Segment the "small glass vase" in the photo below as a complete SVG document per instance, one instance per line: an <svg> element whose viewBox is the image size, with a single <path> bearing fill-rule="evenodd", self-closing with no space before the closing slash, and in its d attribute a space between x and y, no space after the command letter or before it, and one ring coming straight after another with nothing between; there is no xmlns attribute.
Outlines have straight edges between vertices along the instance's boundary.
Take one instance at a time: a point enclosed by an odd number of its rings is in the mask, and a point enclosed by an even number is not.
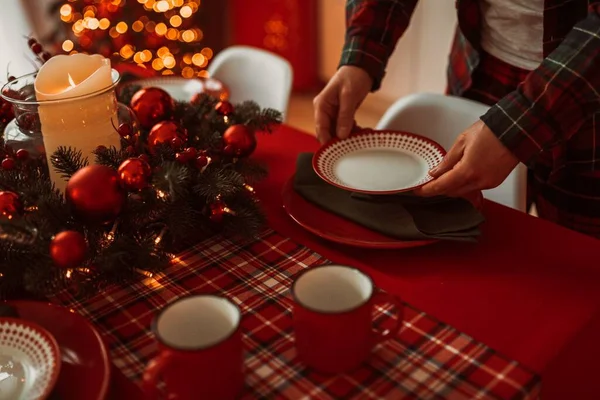
<svg viewBox="0 0 600 400"><path fill-rule="evenodd" d="M3 99L11 103L15 117L6 127L4 133L5 143L14 150L25 149L33 156L45 154L51 167L50 157L59 146L69 147L82 152L82 156L93 163L94 159L93 151L100 145L120 147L120 138L116 128L123 122L131 123L134 113L125 105L118 103L115 89L120 79L119 73L112 69L112 85L101 90L83 95L53 100L37 101L34 85L37 73L30 74L16 79L4 85L0 92ZM50 178L63 193L66 182L50 167Z"/></svg>

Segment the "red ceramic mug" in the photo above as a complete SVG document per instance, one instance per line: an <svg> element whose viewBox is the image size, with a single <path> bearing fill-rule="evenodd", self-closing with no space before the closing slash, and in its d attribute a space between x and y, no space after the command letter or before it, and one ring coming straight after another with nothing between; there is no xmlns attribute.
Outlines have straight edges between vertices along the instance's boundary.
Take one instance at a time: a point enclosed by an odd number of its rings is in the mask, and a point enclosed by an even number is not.
<svg viewBox="0 0 600 400"><path fill-rule="evenodd" d="M167 394L166 398L181 400L214 399L236 399L244 388L243 357L243 349L240 329L241 313L238 307L225 298L211 295L194 295L177 300L162 310L153 322L152 328L159 344L159 355L148 364L143 377L143 388L147 399L155 399L160 396L156 386L160 380L164 381Z"/></svg>
<svg viewBox="0 0 600 400"><path fill-rule="evenodd" d="M331 265L312 268L305 271L294 281L291 292L294 301L293 308L293 316L296 346L299 359L308 366L325 373L340 373L354 369L367 360L375 345L391 338L396 337L402 325L403 309L401 301L397 298L381 291L375 287L370 277L357 269L338 265ZM375 305L389 303L395 305L396 313L393 328L384 332L373 330L373 313Z"/></svg>

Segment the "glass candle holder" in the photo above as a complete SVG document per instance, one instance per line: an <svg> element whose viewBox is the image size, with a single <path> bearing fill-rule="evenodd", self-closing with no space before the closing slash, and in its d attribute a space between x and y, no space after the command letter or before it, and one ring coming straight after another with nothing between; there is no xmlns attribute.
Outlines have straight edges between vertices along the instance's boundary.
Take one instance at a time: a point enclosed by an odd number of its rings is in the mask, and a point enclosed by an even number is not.
<svg viewBox="0 0 600 400"><path fill-rule="evenodd" d="M83 95L49 100L37 100L34 85L38 73L30 74L16 79L3 86L1 96L12 104L16 118L7 125L4 134L6 144L16 150L23 148L34 154L45 153L48 161L50 177L58 189L63 192L67 184L52 167L51 156L60 146L69 147L82 152L83 157L93 164L94 158L93 152L99 145L120 147L120 138L115 128L119 126L122 116L132 114L127 107L117 102L115 89L120 79L119 73L114 68L111 72L112 84L100 90Z"/></svg>

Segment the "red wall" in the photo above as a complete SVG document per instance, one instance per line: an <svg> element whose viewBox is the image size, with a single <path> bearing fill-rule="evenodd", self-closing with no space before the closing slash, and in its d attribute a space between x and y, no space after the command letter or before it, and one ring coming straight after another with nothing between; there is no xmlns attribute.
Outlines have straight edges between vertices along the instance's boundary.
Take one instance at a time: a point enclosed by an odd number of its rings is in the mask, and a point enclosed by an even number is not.
<svg viewBox="0 0 600 400"><path fill-rule="evenodd" d="M291 63L294 70L294 89L298 91L314 89L318 86L317 55L317 0L230 0L229 7L231 15L230 31L232 44L247 45L257 47L274 52L285 58Z"/></svg>

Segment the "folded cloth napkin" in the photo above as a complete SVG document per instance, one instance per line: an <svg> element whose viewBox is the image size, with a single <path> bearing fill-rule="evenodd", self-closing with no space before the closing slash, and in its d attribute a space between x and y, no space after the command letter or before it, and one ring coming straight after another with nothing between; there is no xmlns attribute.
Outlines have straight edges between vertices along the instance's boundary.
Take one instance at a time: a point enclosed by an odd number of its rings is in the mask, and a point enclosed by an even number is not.
<svg viewBox="0 0 600 400"><path fill-rule="evenodd" d="M17 310L13 307L7 304L3 303L4 304L0 304L0 317L20 318L20 316ZM47 398L47 400L60 400L60 396L58 394L56 390L53 390L51 394Z"/></svg>
<svg viewBox="0 0 600 400"><path fill-rule="evenodd" d="M424 198L408 194L387 195L375 196L350 192L333 186L322 180L312 169L312 153L299 154L293 189L308 201L324 209L365 227L391 237L403 240L420 240L435 239L459 241L475 241L480 234L479 226L484 220L483 216L468 200L444 197Z"/></svg>

